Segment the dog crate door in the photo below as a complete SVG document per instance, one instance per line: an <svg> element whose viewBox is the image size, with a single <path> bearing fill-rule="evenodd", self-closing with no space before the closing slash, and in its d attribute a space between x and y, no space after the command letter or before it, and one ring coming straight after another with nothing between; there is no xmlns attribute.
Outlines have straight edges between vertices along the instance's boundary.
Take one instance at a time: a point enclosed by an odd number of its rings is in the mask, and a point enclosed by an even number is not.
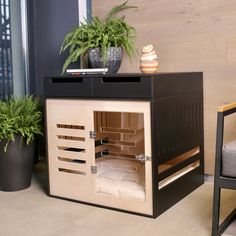
<svg viewBox="0 0 236 236"><path fill-rule="evenodd" d="M95 192L95 203L108 206L152 215L152 168L150 122L150 103L142 101L98 101L93 101L94 128L96 135L95 140L95 160L96 170L94 194Z"/></svg>
<svg viewBox="0 0 236 236"><path fill-rule="evenodd" d="M53 195L83 201L92 201L92 196L91 191L93 188L94 176L91 172L91 167L94 166L94 140L89 136L93 128L93 118L89 106L89 101L55 99L47 99L46 103L47 119L47 129L49 173L50 189L50 194Z"/></svg>

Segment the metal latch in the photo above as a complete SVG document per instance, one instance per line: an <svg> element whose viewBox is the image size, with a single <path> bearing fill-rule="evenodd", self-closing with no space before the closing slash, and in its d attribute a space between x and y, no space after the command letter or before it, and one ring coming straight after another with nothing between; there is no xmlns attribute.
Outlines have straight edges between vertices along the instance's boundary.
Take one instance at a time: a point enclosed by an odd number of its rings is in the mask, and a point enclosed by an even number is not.
<svg viewBox="0 0 236 236"><path fill-rule="evenodd" d="M91 173L93 174L97 174L97 166L91 166Z"/></svg>
<svg viewBox="0 0 236 236"><path fill-rule="evenodd" d="M141 162L151 161L151 157L144 154L137 154L139 155L135 155L136 160L137 160Z"/></svg>
<svg viewBox="0 0 236 236"><path fill-rule="evenodd" d="M96 131L90 131L89 134L91 139L95 139L96 137Z"/></svg>

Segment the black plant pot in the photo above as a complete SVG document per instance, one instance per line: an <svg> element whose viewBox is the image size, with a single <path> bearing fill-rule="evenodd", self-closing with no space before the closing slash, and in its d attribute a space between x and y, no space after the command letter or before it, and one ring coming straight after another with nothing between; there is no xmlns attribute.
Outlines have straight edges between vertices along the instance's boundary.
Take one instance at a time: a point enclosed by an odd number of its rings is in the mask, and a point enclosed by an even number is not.
<svg viewBox="0 0 236 236"><path fill-rule="evenodd" d="M35 145L32 143L28 145L23 141L21 143L21 138L20 134L15 136L15 141L10 141L6 153L4 150L4 146L6 142L0 140L0 190L5 191L15 191L22 190L28 188L31 184L31 180L32 172L34 157L34 149Z"/></svg>
<svg viewBox="0 0 236 236"><path fill-rule="evenodd" d="M108 68L108 73L117 73L118 69L119 70L122 60L123 55L123 51L121 47L109 47L108 49L107 60L107 61L104 66L104 64L102 56L101 48L93 48L88 50L88 58L89 66L92 68Z"/></svg>

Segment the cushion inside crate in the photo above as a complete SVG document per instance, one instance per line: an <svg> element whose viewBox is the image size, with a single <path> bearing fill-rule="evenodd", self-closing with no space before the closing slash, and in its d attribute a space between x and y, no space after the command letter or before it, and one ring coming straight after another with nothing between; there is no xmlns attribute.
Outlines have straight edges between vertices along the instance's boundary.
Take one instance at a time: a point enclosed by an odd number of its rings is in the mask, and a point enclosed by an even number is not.
<svg viewBox="0 0 236 236"><path fill-rule="evenodd" d="M224 143L222 150L222 174L223 176L232 177L236 178L236 140L233 141L225 144Z"/></svg>
<svg viewBox="0 0 236 236"><path fill-rule="evenodd" d="M116 197L128 199L132 199L144 201L145 199L145 177L144 165L140 162L129 160L125 160L114 158L102 158L97 160L96 164L97 168L96 183L96 192L102 194L111 195Z"/></svg>

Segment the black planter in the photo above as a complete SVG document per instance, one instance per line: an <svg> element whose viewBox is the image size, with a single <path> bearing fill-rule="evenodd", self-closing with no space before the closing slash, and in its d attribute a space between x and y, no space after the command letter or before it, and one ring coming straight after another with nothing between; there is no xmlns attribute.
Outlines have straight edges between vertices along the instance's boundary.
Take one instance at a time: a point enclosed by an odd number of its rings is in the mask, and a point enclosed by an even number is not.
<svg viewBox="0 0 236 236"><path fill-rule="evenodd" d="M122 60L123 55L123 51L121 47L109 47L108 50L107 61L104 66L104 64L101 51L101 48L93 48L88 50L88 58L89 66L92 68L108 68L108 73L117 73L118 69L119 70Z"/></svg>
<svg viewBox="0 0 236 236"><path fill-rule="evenodd" d="M21 139L19 135L15 135L15 141L10 141L6 153L4 150L4 146L6 142L0 140L0 191L15 191L22 190L28 188L31 184L31 180L32 172L34 157L34 143L27 145L23 140L21 143Z"/></svg>

